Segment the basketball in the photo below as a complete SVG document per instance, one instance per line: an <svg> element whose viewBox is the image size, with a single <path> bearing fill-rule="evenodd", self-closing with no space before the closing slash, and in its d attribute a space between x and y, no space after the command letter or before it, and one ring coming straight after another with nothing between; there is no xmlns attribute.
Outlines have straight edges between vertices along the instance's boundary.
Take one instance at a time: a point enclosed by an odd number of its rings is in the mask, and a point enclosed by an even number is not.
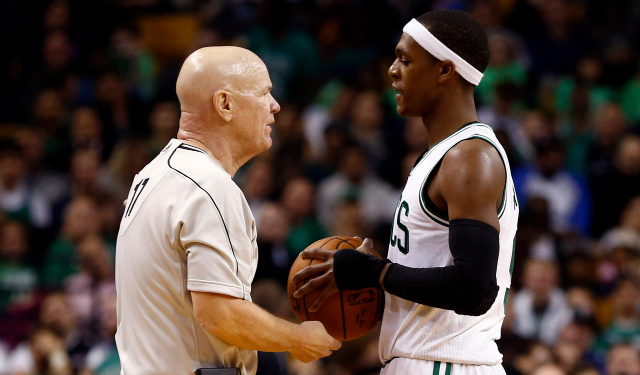
<svg viewBox="0 0 640 375"><path fill-rule="evenodd" d="M381 290L374 288L367 288L356 291L340 291L327 298L318 311L314 312L307 311L325 287L322 286L300 298L293 297L295 291L306 283L308 278L295 284L288 282L288 295L291 306L296 316L301 322L313 320L322 322L329 334L338 340L345 341L356 339L371 331L381 320L384 307L384 294ZM330 250L355 249L361 245L362 241L356 238L335 236L322 239L308 246L307 250L316 248ZM289 278L307 266L324 262L323 260L310 258L302 259L299 255L290 271ZM374 255L379 256L374 250Z"/></svg>

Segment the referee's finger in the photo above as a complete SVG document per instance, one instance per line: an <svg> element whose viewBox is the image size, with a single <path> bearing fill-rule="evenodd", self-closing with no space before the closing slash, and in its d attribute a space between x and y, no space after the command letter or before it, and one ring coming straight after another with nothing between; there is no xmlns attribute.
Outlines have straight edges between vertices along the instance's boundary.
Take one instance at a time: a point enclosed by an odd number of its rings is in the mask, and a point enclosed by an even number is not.
<svg viewBox="0 0 640 375"><path fill-rule="evenodd" d="M303 259L312 258L320 259L323 260L327 260L331 258L335 252L335 250L331 250L315 248L316 249L307 249L301 252L300 255Z"/></svg>

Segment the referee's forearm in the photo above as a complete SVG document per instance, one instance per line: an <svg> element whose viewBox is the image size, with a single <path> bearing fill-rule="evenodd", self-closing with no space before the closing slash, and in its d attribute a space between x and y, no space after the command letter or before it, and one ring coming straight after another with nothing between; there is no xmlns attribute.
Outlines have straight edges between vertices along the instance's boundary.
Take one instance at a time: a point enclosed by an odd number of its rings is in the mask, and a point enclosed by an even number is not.
<svg viewBox="0 0 640 375"><path fill-rule="evenodd" d="M194 308L198 321L208 332L221 340L235 347L266 352L276 352L289 351L300 341L299 326L276 317L249 301L220 295L214 296L204 296L208 301L204 303L194 303ZM211 293L193 293L196 300L198 295L207 295Z"/></svg>

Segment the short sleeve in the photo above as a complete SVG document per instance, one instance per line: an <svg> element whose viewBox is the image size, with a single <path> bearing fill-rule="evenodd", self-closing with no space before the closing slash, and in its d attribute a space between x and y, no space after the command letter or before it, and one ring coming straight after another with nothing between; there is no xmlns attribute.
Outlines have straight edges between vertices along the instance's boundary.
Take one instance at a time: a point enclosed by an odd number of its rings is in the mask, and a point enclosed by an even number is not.
<svg viewBox="0 0 640 375"><path fill-rule="evenodd" d="M187 289L190 291L207 292L223 294L238 298L243 298L243 284L238 275L238 262L232 246L229 230L234 223L228 222L230 220L235 220L235 216L223 217L218 205L205 190L195 188L186 190L181 203L176 222L180 242L187 255ZM220 202L220 204L233 205L234 202Z"/></svg>

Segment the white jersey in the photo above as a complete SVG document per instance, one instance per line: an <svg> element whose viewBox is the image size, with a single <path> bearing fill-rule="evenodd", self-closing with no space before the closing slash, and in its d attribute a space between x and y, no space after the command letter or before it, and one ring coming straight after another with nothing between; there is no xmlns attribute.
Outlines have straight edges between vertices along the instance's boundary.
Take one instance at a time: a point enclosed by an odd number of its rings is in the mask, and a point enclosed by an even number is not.
<svg viewBox="0 0 640 375"><path fill-rule="evenodd" d="M233 347L208 333L195 318L190 291L217 293L250 300L250 286L256 270L258 257L255 222L244 195L228 173L204 151L174 139L134 178L120 226L116 249L117 323L116 339L123 375L173 375L192 374L199 367L239 367L243 374L255 374L257 366L257 355L255 351Z"/></svg>
<svg viewBox="0 0 640 375"><path fill-rule="evenodd" d="M497 272L498 296L488 312L481 316L467 316L457 314L453 311L430 307L405 300L386 292L385 306L380 339L380 357L384 363L399 357L463 364L488 365L501 364L502 358L495 342L500 336L511 280L512 262L519 209L509 165L506 154L489 125L478 123L470 123L435 145L421 158L411 172L399 202L391 235L388 257L392 262L415 268L442 267L454 264L449 245L449 227L447 213L440 210L431 202L426 191L431 172L438 166L447 152L461 141L476 138L482 139L494 146L501 156L506 172L506 185L498 213L500 229L499 238L500 245Z"/></svg>

